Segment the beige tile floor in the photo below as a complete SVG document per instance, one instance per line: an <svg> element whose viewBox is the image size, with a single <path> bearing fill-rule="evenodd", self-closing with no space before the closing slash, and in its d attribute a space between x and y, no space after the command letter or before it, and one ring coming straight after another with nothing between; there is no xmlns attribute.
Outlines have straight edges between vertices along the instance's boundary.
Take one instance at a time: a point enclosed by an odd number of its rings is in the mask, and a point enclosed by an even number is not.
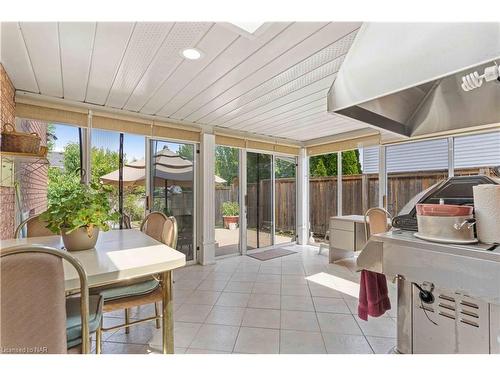
<svg viewBox="0 0 500 375"><path fill-rule="evenodd" d="M216 264L208 266L189 266L174 272L175 353L352 353L387 353L395 344L396 331L395 302L395 286L389 283L393 309L384 316L367 322L360 320L356 315L357 301L352 290L344 290L343 281L352 287L360 275L353 271L354 261L346 261L336 265L329 264L327 254L319 255L316 247L309 246L289 245L295 254L263 262L249 257L239 256L218 260ZM104 335L103 353L156 353L157 346L149 344L160 336L152 322L132 327L128 335L123 330ZM149 305L132 310L132 319L150 316L154 306ZM341 282L333 286L324 286L317 282L317 275L335 276ZM123 312L105 314L105 326L123 321Z"/></svg>

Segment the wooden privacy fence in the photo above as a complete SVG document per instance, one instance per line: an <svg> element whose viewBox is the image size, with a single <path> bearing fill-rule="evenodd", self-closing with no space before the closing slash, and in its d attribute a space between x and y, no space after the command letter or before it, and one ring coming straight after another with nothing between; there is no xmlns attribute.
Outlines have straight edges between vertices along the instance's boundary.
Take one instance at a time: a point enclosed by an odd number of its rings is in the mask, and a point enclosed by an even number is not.
<svg viewBox="0 0 500 375"><path fill-rule="evenodd" d="M439 181L447 177L447 171L427 171L421 172L389 173L387 190L388 194L387 201L388 211L395 216L412 197ZM337 177L317 177L310 178L309 187L310 219L310 229L315 235L323 236L328 229L329 217L337 215ZM342 203L343 215L362 215L369 208L378 206L379 183L378 174L364 174L360 175L347 175L342 177ZM275 219L277 231L295 231L296 200L295 198L296 188L295 178L276 179L275 193L276 205ZM259 187L259 207L257 207L257 184L249 184L247 188L248 200L248 228L256 227L257 208L261 223L271 222L272 212L270 189L270 180L262 180ZM216 187L216 225L222 225L222 202L230 200L237 201L237 189L230 187ZM470 175L481 174L490 175L492 171L488 168L473 168L467 169L455 170L455 175Z"/></svg>
<svg viewBox="0 0 500 375"><path fill-rule="evenodd" d="M276 179L275 192L275 199L276 209L275 213L276 229L277 232L291 232L295 233L296 229L296 204L297 200L296 193L296 178L282 178Z"/></svg>
<svg viewBox="0 0 500 375"><path fill-rule="evenodd" d="M397 215L407 202L417 194L441 180L446 179L449 172L445 171L436 171L393 173L388 173L387 190L387 207L392 216ZM337 177L320 177L310 179L309 187L310 201L310 229L315 235L324 236L329 224L329 217L337 215ZM360 175L348 175L342 177L342 215L363 215L369 208L378 206L379 182L378 174L364 174ZM491 174L491 168L472 168L455 170L456 176L464 175Z"/></svg>
<svg viewBox="0 0 500 375"><path fill-rule="evenodd" d="M310 178L309 182L310 230L316 235L324 236L328 228L329 222L329 218L336 215L337 211L337 176L333 177L322 177ZM377 206L378 202L378 174L365 174L363 175L351 175L343 176L342 181L342 207L344 215L361 214L371 207Z"/></svg>
<svg viewBox="0 0 500 375"><path fill-rule="evenodd" d="M251 228L257 228L257 215L259 216L260 228L269 229L272 223L272 211L271 180L261 180L258 187L256 182L247 184L248 217L247 226ZM291 232L295 232L296 198L296 182L294 178L281 178L276 180L275 189L276 211L275 210L276 231ZM215 218L216 226L223 226L222 207L222 203L228 201L238 202L238 186L217 186L215 192Z"/></svg>
<svg viewBox="0 0 500 375"><path fill-rule="evenodd" d="M228 201L233 202L239 202L239 193L238 186L233 184L234 185L227 186L217 185L215 189L215 223L216 227L222 227L223 223L222 206L223 203Z"/></svg>
<svg viewBox="0 0 500 375"><path fill-rule="evenodd" d="M247 200L248 204L247 209L247 228L257 228L257 223L260 230L267 231L271 229L272 221L272 184L271 180L262 180L258 183L251 183L247 184ZM258 223L256 222L258 217Z"/></svg>

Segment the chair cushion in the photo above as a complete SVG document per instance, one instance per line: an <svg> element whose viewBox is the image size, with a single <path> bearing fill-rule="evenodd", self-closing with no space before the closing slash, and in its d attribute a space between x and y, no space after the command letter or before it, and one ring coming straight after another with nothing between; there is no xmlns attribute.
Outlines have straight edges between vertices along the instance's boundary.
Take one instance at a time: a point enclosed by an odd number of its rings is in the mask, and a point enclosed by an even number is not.
<svg viewBox="0 0 500 375"><path fill-rule="evenodd" d="M66 308L67 346L69 348L81 344L82 340L80 306L80 296L76 297L70 297L66 299ZM89 332L94 333L98 328L102 318L103 299L101 295L89 295Z"/></svg>
<svg viewBox="0 0 500 375"><path fill-rule="evenodd" d="M154 279L150 279L145 281L133 283L127 285L119 286L107 289L101 290L100 292L103 297L105 301L107 301L130 297L134 296L138 296L150 293L159 287L159 281Z"/></svg>

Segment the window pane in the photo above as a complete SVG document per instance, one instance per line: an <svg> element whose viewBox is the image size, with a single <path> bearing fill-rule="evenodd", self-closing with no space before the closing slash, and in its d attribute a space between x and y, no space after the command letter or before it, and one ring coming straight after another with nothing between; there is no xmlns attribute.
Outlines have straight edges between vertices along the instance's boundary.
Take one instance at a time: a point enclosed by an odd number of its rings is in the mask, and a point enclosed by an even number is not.
<svg viewBox="0 0 500 375"><path fill-rule="evenodd" d="M367 183L361 173L361 166L359 149L342 152L342 215L361 215L367 210L363 210L363 205L367 205L363 198L363 183Z"/></svg>
<svg viewBox="0 0 500 375"><path fill-rule="evenodd" d="M151 157L152 205L151 210L163 212L168 216L175 216L178 226L178 234L177 249L185 254L187 261L193 260L195 247L194 240L194 222L195 218L194 213L194 168L195 164L194 159L194 145L153 140L151 143Z"/></svg>
<svg viewBox="0 0 500 375"><path fill-rule="evenodd" d="M273 212L272 197L273 193L272 182L272 155L249 152L247 154L247 199L248 203L247 210L247 248L252 249L270 246L273 245L273 238L272 234L273 222Z"/></svg>
<svg viewBox="0 0 500 375"><path fill-rule="evenodd" d="M363 214L370 208L377 207L379 206L378 202L379 194L379 146L373 146L369 147L366 147L360 150L360 158L362 166L363 190L362 196L364 200L363 207Z"/></svg>
<svg viewBox="0 0 500 375"><path fill-rule="evenodd" d="M124 227L127 228L129 223L132 228L139 228L145 214L145 137L131 134L123 134L123 205ZM114 210L119 211L119 169L120 133L106 130L94 129L92 132L92 150L91 158L92 180L101 182L110 187L111 191L110 195L111 205ZM114 223L114 228L119 228L119 220Z"/></svg>
<svg viewBox="0 0 500 375"><path fill-rule="evenodd" d="M287 157L275 156L275 223L275 244L285 243L295 241L296 229L296 158L292 157Z"/></svg>
<svg viewBox="0 0 500 375"><path fill-rule="evenodd" d="M126 134L125 132L123 145L124 161L124 174L123 209L126 220L130 220L131 228L139 228L141 223L145 216L145 201L146 197L145 184L145 136Z"/></svg>
<svg viewBox="0 0 500 375"><path fill-rule="evenodd" d="M310 207L309 211L310 219L310 232L312 232L314 237L320 241L324 239L326 232L329 228L329 217L337 215L337 153L330 153L332 154L321 155L310 157L309 162L309 193Z"/></svg>
<svg viewBox="0 0 500 375"><path fill-rule="evenodd" d="M50 165L48 173L48 199L50 204L53 194L58 190L56 189L71 179L80 180L81 157L79 128L71 126L58 124L48 124L47 131L49 139L48 143L49 151L48 157Z"/></svg>
<svg viewBox="0 0 500 375"><path fill-rule="evenodd" d="M481 134L458 137L454 139L454 170L455 175L472 175L480 173L490 175L492 167L500 165L500 131L493 133Z"/></svg>
<svg viewBox="0 0 500 375"><path fill-rule="evenodd" d="M387 202L387 208L391 215L397 215L407 202L417 194L431 186L437 182L448 177L448 153L447 138L427 141L417 142L398 145L388 146L386 153L386 160L388 181L387 188L388 193Z"/></svg>
<svg viewBox="0 0 500 375"><path fill-rule="evenodd" d="M215 234L216 246L215 255L218 256L239 253L239 213L239 149L225 146L216 146L215 155L215 228Z"/></svg>
<svg viewBox="0 0 500 375"><path fill-rule="evenodd" d="M116 132L97 129L92 129L91 136L91 182L102 182L110 188L109 198L111 209L118 212L119 210L119 195L118 191L119 177L119 160L120 138L120 133ZM119 220L113 223L113 228L119 228Z"/></svg>

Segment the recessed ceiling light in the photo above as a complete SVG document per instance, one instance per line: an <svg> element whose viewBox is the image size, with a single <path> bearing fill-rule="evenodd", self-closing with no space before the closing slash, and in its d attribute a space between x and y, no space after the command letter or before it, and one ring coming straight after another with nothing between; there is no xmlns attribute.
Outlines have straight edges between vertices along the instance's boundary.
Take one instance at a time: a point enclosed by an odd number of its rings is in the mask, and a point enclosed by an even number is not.
<svg viewBox="0 0 500 375"><path fill-rule="evenodd" d="M196 60L201 58L202 56L202 52L197 49L193 48L187 48L181 51L181 55L185 58L191 60Z"/></svg>

